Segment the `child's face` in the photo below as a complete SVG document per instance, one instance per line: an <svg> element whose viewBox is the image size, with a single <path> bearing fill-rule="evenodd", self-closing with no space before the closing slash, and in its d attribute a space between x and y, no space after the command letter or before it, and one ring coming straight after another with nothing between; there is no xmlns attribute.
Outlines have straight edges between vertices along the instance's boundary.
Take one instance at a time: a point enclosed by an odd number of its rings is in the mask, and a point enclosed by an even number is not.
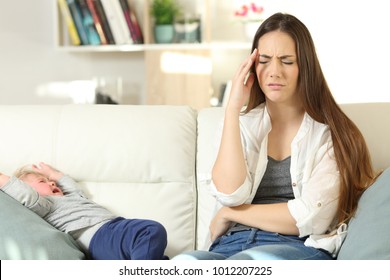
<svg viewBox="0 0 390 280"><path fill-rule="evenodd" d="M49 179L44 176L37 175L33 174L28 174L22 178L22 182L23 181L29 185L35 190L42 196L55 195L60 196L64 195L62 191L56 184L54 181L49 181Z"/></svg>

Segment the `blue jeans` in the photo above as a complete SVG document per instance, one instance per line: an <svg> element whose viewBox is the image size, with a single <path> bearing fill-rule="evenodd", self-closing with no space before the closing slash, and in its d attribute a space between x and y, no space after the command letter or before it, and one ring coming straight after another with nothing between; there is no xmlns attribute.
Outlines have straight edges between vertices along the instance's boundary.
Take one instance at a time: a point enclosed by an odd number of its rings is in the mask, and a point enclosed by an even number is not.
<svg viewBox="0 0 390 280"><path fill-rule="evenodd" d="M296 236L287 235L283 235L276 233L264 231L256 229L242 231L232 232L215 240L208 251L195 251L184 253L175 257L174 260L222 260L226 259L233 260L330 260L334 258L326 251L303 245L306 238L300 238Z"/></svg>
<svg viewBox="0 0 390 280"><path fill-rule="evenodd" d="M94 234L89 247L90 258L98 260L157 260L166 259L164 252L167 245L167 233L164 227L159 223L155 221L142 219L126 219L119 217L106 223Z"/></svg>

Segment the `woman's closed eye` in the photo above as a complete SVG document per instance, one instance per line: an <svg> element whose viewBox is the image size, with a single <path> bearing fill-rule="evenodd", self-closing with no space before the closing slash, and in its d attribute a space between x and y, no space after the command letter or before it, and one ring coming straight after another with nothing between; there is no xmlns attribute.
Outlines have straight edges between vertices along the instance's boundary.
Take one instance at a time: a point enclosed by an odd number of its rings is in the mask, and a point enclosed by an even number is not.
<svg viewBox="0 0 390 280"><path fill-rule="evenodd" d="M290 65L294 64L294 62L289 60L281 60L282 63L286 65ZM270 62L270 60L259 60L259 64L266 64Z"/></svg>
<svg viewBox="0 0 390 280"><path fill-rule="evenodd" d="M288 60L282 60L282 63L287 65L291 65L295 62Z"/></svg>
<svg viewBox="0 0 390 280"><path fill-rule="evenodd" d="M294 64L295 61L294 56L290 55L284 55L276 58L281 62L281 63L286 65L290 65ZM273 57L268 55L262 54L261 54L258 59L258 63L261 64L266 64L271 62L273 58Z"/></svg>

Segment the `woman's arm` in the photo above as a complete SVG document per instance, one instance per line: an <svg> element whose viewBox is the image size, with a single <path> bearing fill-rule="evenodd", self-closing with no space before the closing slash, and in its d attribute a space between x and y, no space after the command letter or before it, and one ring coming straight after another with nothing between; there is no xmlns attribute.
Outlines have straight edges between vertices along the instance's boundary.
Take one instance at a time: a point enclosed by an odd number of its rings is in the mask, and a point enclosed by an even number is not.
<svg viewBox="0 0 390 280"><path fill-rule="evenodd" d="M210 225L211 238L214 240L225 233L232 222L243 224L254 228L258 228L265 231L275 232L288 235L299 235L298 229L296 226L296 222L288 210L287 203L276 203L274 204L245 204L234 207L224 207L219 210L213 219Z"/></svg>
<svg viewBox="0 0 390 280"><path fill-rule="evenodd" d="M254 74L248 75L251 66L254 62L257 54L257 50L254 51L247 60L242 63L233 80L233 84L226 110L221 142L217 157L212 172L213 181L218 191L222 193L229 194L233 193L238 187L244 183L247 173L241 140L239 121L240 112L242 108L247 101L254 81Z"/></svg>
<svg viewBox="0 0 390 280"><path fill-rule="evenodd" d="M212 172L212 176L214 184L219 192L227 194L233 193L245 180L247 172L246 167L241 140L239 124L239 116L234 112L225 111L225 116L221 142L218 153Z"/></svg>

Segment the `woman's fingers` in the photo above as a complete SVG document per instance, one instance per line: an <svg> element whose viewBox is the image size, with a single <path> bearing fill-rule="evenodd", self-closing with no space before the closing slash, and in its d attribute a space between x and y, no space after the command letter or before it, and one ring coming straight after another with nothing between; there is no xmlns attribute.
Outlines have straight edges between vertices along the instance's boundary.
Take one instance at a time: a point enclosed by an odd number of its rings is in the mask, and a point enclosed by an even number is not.
<svg viewBox="0 0 390 280"><path fill-rule="evenodd" d="M244 79L243 83L246 87L249 77L250 79L250 77L252 73L251 71L248 71Z"/></svg>
<svg viewBox="0 0 390 280"><path fill-rule="evenodd" d="M257 49L254 49L250 56L249 55L248 59L243 62L239 71L239 76L241 76L241 78L244 84L246 84L246 82L250 74L251 68L256 59L257 51Z"/></svg>
<svg viewBox="0 0 390 280"><path fill-rule="evenodd" d="M257 49L254 49L250 56L242 62L240 66L237 71L233 81L228 105L236 110L238 109L241 110L242 106L246 103L249 97L251 88L254 82L255 74L250 71L252 66L256 59L257 53Z"/></svg>
<svg viewBox="0 0 390 280"><path fill-rule="evenodd" d="M247 63L246 63L244 71L247 72L249 71L254 62L255 62L257 53L257 49L255 48L249 57Z"/></svg>
<svg viewBox="0 0 390 280"><path fill-rule="evenodd" d="M246 79L245 81L244 79L244 86L250 89L252 88L255 78L255 74L250 71L250 73L249 71Z"/></svg>

